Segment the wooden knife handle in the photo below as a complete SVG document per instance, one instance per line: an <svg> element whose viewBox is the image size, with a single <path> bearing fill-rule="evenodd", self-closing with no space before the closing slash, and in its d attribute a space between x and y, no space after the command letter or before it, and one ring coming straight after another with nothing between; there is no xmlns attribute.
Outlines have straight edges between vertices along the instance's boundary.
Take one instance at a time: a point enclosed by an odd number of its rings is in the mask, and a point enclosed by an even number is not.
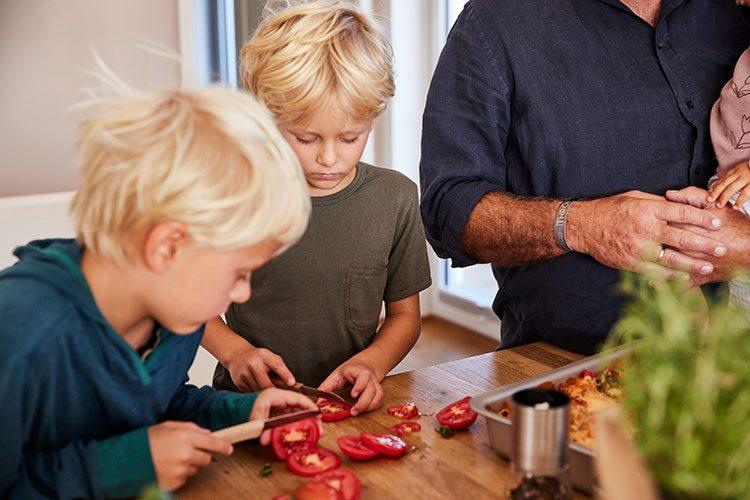
<svg viewBox="0 0 750 500"><path fill-rule="evenodd" d="M243 441L260 437L264 427L264 420L254 420L229 427L213 432L212 435L233 444Z"/></svg>

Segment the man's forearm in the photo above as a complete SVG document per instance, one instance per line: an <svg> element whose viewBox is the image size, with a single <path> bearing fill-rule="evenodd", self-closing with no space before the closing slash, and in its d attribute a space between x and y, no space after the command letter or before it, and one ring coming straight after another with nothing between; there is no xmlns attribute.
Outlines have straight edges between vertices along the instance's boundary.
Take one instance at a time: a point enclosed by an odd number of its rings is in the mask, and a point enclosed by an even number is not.
<svg viewBox="0 0 750 500"><path fill-rule="evenodd" d="M555 242L553 234L553 222L561 200L534 198L523 198L500 192L492 192L485 195L474 208L461 236L461 243L465 251L481 262L489 262L503 266L517 266L547 260L565 253Z"/></svg>

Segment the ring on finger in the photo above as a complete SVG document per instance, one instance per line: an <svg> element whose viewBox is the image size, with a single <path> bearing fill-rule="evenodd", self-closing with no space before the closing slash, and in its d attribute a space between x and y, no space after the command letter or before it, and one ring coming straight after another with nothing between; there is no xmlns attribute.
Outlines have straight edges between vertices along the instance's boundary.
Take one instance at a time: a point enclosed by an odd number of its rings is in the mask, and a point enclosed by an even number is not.
<svg viewBox="0 0 750 500"><path fill-rule="evenodd" d="M657 264L661 264L662 259L664 258L665 252L665 248L666 247L662 246L660 247L660 251L656 260L656 261Z"/></svg>

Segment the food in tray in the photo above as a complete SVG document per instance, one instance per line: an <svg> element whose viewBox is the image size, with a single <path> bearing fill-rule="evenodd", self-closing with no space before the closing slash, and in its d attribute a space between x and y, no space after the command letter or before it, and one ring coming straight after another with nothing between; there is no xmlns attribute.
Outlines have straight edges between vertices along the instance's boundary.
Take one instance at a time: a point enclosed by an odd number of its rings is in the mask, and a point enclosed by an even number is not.
<svg viewBox="0 0 750 500"><path fill-rule="evenodd" d="M569 424L570 441L591 448L594 442L595 415L601 409L622 399L623 395L621 381L622 368L621 363L615 363L601 371L598 375L589 370L584 370L576 377L570 377L557 386L549 381L540 384L539 388L550 389L556 389L570 397ZM508 401L504 401L498 411L501 416L511 419L511 407Z"/></svg>

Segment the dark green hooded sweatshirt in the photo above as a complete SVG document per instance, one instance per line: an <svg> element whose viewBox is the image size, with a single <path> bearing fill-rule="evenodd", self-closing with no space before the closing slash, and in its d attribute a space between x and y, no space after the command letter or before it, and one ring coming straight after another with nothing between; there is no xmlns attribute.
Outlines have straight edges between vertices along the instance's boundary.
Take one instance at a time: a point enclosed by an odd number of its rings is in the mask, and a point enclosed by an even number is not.
<svg viewBox="0 0 750 500"><path fill-rule="evenodd" d="M72 240L43 240L16 249L19 262L0 273L0 498L97 498L134 496L156 479L147 434L147 427L168 420L192 421L212 430L247 421L256 395L218 392L208 387L199 388L187 384L187 374L203 335L203 327L189 335L177 335L163 328L157 331L157 345L142 358L116 333L98 309L80 268L81 248Z"/></svg>

